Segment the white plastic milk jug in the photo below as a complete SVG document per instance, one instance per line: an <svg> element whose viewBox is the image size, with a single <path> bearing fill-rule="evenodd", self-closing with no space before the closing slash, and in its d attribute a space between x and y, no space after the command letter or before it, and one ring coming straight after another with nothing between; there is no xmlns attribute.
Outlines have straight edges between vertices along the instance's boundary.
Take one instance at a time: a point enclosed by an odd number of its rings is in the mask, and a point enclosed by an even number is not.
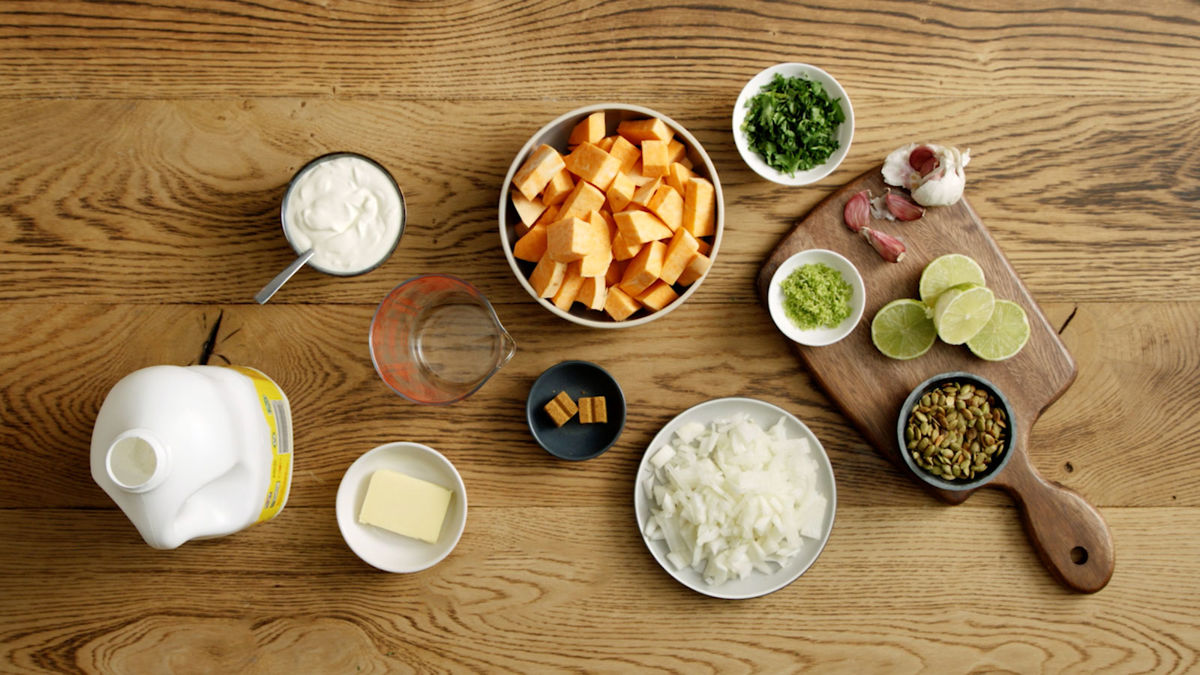
<svg viewBox="0 0 1200 675"><path fill-rule="evenodd" d="M254 369L235 366L153 366L128 374L113 387L99 410L91 441L91 469L94 480L119 505L151 547L171 550L192 539L224 536L275 516L286 504L292 476L292 435L289 402L283 392L269 377Z"/></svg>

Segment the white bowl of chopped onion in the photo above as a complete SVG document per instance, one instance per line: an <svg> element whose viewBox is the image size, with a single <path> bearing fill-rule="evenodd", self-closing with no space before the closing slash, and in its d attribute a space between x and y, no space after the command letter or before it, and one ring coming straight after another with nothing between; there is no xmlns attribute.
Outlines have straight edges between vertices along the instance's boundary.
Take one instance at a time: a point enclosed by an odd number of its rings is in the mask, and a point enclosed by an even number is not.
<svg viewBox="0 0 1200 675"><path fill-rule="evenodd" d="M699 593L722 599L743 599L761 596L782 589L808 570L822 551L832 530L836 507L836 487L831 464L818 439L804 423L783 409L760 400L734 397L711 400L688 409L667 423L651 442L638 469L634 500L639 530L654 559L676 580Z"/></svg>

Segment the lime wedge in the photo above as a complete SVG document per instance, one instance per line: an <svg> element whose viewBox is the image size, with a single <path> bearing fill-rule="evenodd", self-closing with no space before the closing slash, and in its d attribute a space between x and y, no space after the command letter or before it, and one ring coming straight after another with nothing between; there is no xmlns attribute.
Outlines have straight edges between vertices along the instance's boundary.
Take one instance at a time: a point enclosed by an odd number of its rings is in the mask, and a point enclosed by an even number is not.
<svg viewBox="0 0 1200 675"><path fill-rule="evenodd" d="M1016 303L1006 300L996 300L994 310L990 319L979 332L967 340L966 344L970 351L980 358L991 361L997 361L1010 358L1021 350L1030 337L1030 327L1025 311Z"/></svg>
<svg viewBox="0 0 1200 675"><path fill-rule="evenodd" d="M898 299L889 303L879 310L872 321L871 328L872 341L882 354L894 359L903 360L915 358L927 352L935 342L937 333L927 307L924 303L913 299Z"/></svg>
<svg viewBox="0 0 1200 675"><path fill-rule="evenodd" d="M955 345L962 344L979 332L989 320L993 312L995 301L993 292L986 287L970 284L963 284L946 290L938 296L933 309L933 321L938 335L944 342Z"/></svg>
<svg viewBox="0 0 1200 675"><path fill-rule="evenodd" d="M941 256L932 261L924 268L919 281L919 294L921 300L932 307L940 295L949 288L964 284L985 285L984 273L978 263L966 255L954 253Z"/></svg>

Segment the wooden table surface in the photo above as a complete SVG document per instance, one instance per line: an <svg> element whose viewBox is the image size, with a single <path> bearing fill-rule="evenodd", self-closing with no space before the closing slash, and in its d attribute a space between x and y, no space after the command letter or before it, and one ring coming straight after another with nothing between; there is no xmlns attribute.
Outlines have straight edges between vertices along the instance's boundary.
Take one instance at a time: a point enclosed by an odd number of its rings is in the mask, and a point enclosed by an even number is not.
<svg viewBox="0 0 1200 675"><path fill-rule="evenodd" d="M0 672L185 672L640 671L702 673L841 671L1185 672L1200 668L1200 346L1200 236L1200 5L1195 2L760 2L503 2L208 1L109 3L46 0L0 4L0 600ZM868 447L797 360L756 299L754 275L775 244L823 197L910 140L940 140L971 149L968 197L1076 360L1079 377L1032 429L1029 450L1035 467L1098 506L1117 545L1115 574L1104 590L1089 596L1061 588L1037 560L1008 496L989 489L954 507L933 499ZM545 122L575 107L607 100L647 105L687 125L712 155L724 187L728 227L712 274L688 303L661 321L619 332L568 325L532 302L514 279L499 248L496 208L504 174L517 149ZM633 518L632 481L646 444L667 420L693 404L723 396L757 397L790 410L813 428L831 457L838 484L837 524L819 561L790 587L754 600L721 601L692 592L669 577L646 551ZM99 405L118 378L147 365L195 363L257 366L288 392L295 417L295 473L290 502L278 518L228 537L153 551L89 475L89 441ZM375 305L400 280L432 271L460 274L486 293L518 343L517 356L474 397L448 407L423 407L394 396L373 372L365 337ZM469 488L470 518L460 544L442 564L411 576L375 572L345 546L335 522L334 495L345 468L365 450L398 439L431 445L453 460ZM377 271L343 279L303 270L265 307L252 295L293 257L277 223L283 185L306 160L334 149L368 153L393 171L409 202L409 226L398 251ZM738 90L759 69L784 60L817 64L836 76L852 97L858 127L845 164L816 186L788 189L757 178L737 156L728 122ZM527 390L540 371L563 359L591 359L617 376L631 405L626 430L612 451L587 463L557 462L533 443L522 414Z"/></svg>

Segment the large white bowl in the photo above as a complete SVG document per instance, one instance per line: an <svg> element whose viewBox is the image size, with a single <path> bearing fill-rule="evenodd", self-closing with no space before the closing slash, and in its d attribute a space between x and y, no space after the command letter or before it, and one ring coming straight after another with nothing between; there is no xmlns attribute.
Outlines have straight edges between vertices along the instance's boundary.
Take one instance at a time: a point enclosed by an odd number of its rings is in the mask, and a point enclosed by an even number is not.
<svg viewBox="0 0 1200 675"><path fill-rule="evenodd" d="M644 526L651 514L652 503L646 492L645 481L652 479L653 469L649 462L654 453L673 438L674 434L684 423L697 422L706 425L717 420L730 418L737 413L745 413L763 429L770 428L783 417L788 438L803 438L808 440L818 467L817 485L828 501L820 539L806 542L803 550L786 565L769 574L754 572L742 579L730 580L718 586L710 585L692 568L677 569L667 558L669 548L664 540L651 541L643 535L643 540L658 563L678 582L699 593L720 599L743 599L761 596L781 589L794 581L810 568L822 551L832 530L836 508L836 486L832 466L819 440L807 426L792 414L779 407L757 399L732 397L711 400L697 405L679 414L664 426L651 442L644 455L638 470L634 488L634 501L638 531L644 533Z"/></svg>
<svg viewBox="0 0 1200 675"><path fill-rule="evenodd" d="M850 148L854 130L854 113L848 94L832 76L818 67L801 63L781 63L762 70L749 81L742 90L735 104L732 119L732 128L736 146L746 164L760 176L775 183L790 186L802 186L817 182L832 173L846 157ZM802 77L820 83L831 98L839 100L846 119L838 129L839 148L822 164L806 171L797 171L793 176L780 172L770 167L757 153L750 149L746 135L741 129L746 116L746 102L759 93L773 78L777 72L785 77Z"/></svg>
<svg viewBox="0 0 1200 675"><path fill-rule="evenodd" d="M399 573L416 572L430 567L444 559L455 547L464 531L467 512L467 495L461 476L448 459L431 447L409 442L394 442L377 447L361 456L348 468L339 486L336 499L336 512L339 528L348 546L364 561L381 570ZM389 469L448 488L453 493L438 541L433 544L358 523L358 514L362 507L371 474L380 469Z"/></svg>
<svg viewBox="0 0 1200 675"><path fill-rule="evenodd" d="M555 315L577 324L597 328L627 328L644 324L664 316L683 304L700 286L706 277L707 273L684 290L676 300L661 310L624 321L614 321L605 314L583 308L577 303L568 311L561 310L547 299L540 298L527 279L535 264L515 259L512 248L516 240L515 227L520 220L510 199L512 178L531 153L542 144L547 144L565 153L567 147L567 140L573 127L593 112L602 111L606 113L607 134L615 134L618 124L623 120L656 117L664 121L687 146L688 156L694 164L693 171L713 183L715 195L715 232L709 257L715 263L723 232L725 213L722 188L712 161L697 139L681 125L672 119L652 109L637 105L616 103L602 103L579 108L563 114L538 130L519 151L510 166L502 185L499 204L499 230L504 253L517 280L534 300Z"/></svg>
<svg viewBox="0 0 1200 675"><path fill-rule="evenodd" d="M777 327L789 339L808 346L824 346L836 343L851 333L861 320L865 306L865 284L857 268L845 257L833 251L824 249L808 249L794 254L781 263L773 275L768 290L768 310ZM839 272L844 280L851 285L850 315L834 328L821 327L804 330L795 325L785 314L782 282L798 268L807 264L824 264Z"/></svg>

